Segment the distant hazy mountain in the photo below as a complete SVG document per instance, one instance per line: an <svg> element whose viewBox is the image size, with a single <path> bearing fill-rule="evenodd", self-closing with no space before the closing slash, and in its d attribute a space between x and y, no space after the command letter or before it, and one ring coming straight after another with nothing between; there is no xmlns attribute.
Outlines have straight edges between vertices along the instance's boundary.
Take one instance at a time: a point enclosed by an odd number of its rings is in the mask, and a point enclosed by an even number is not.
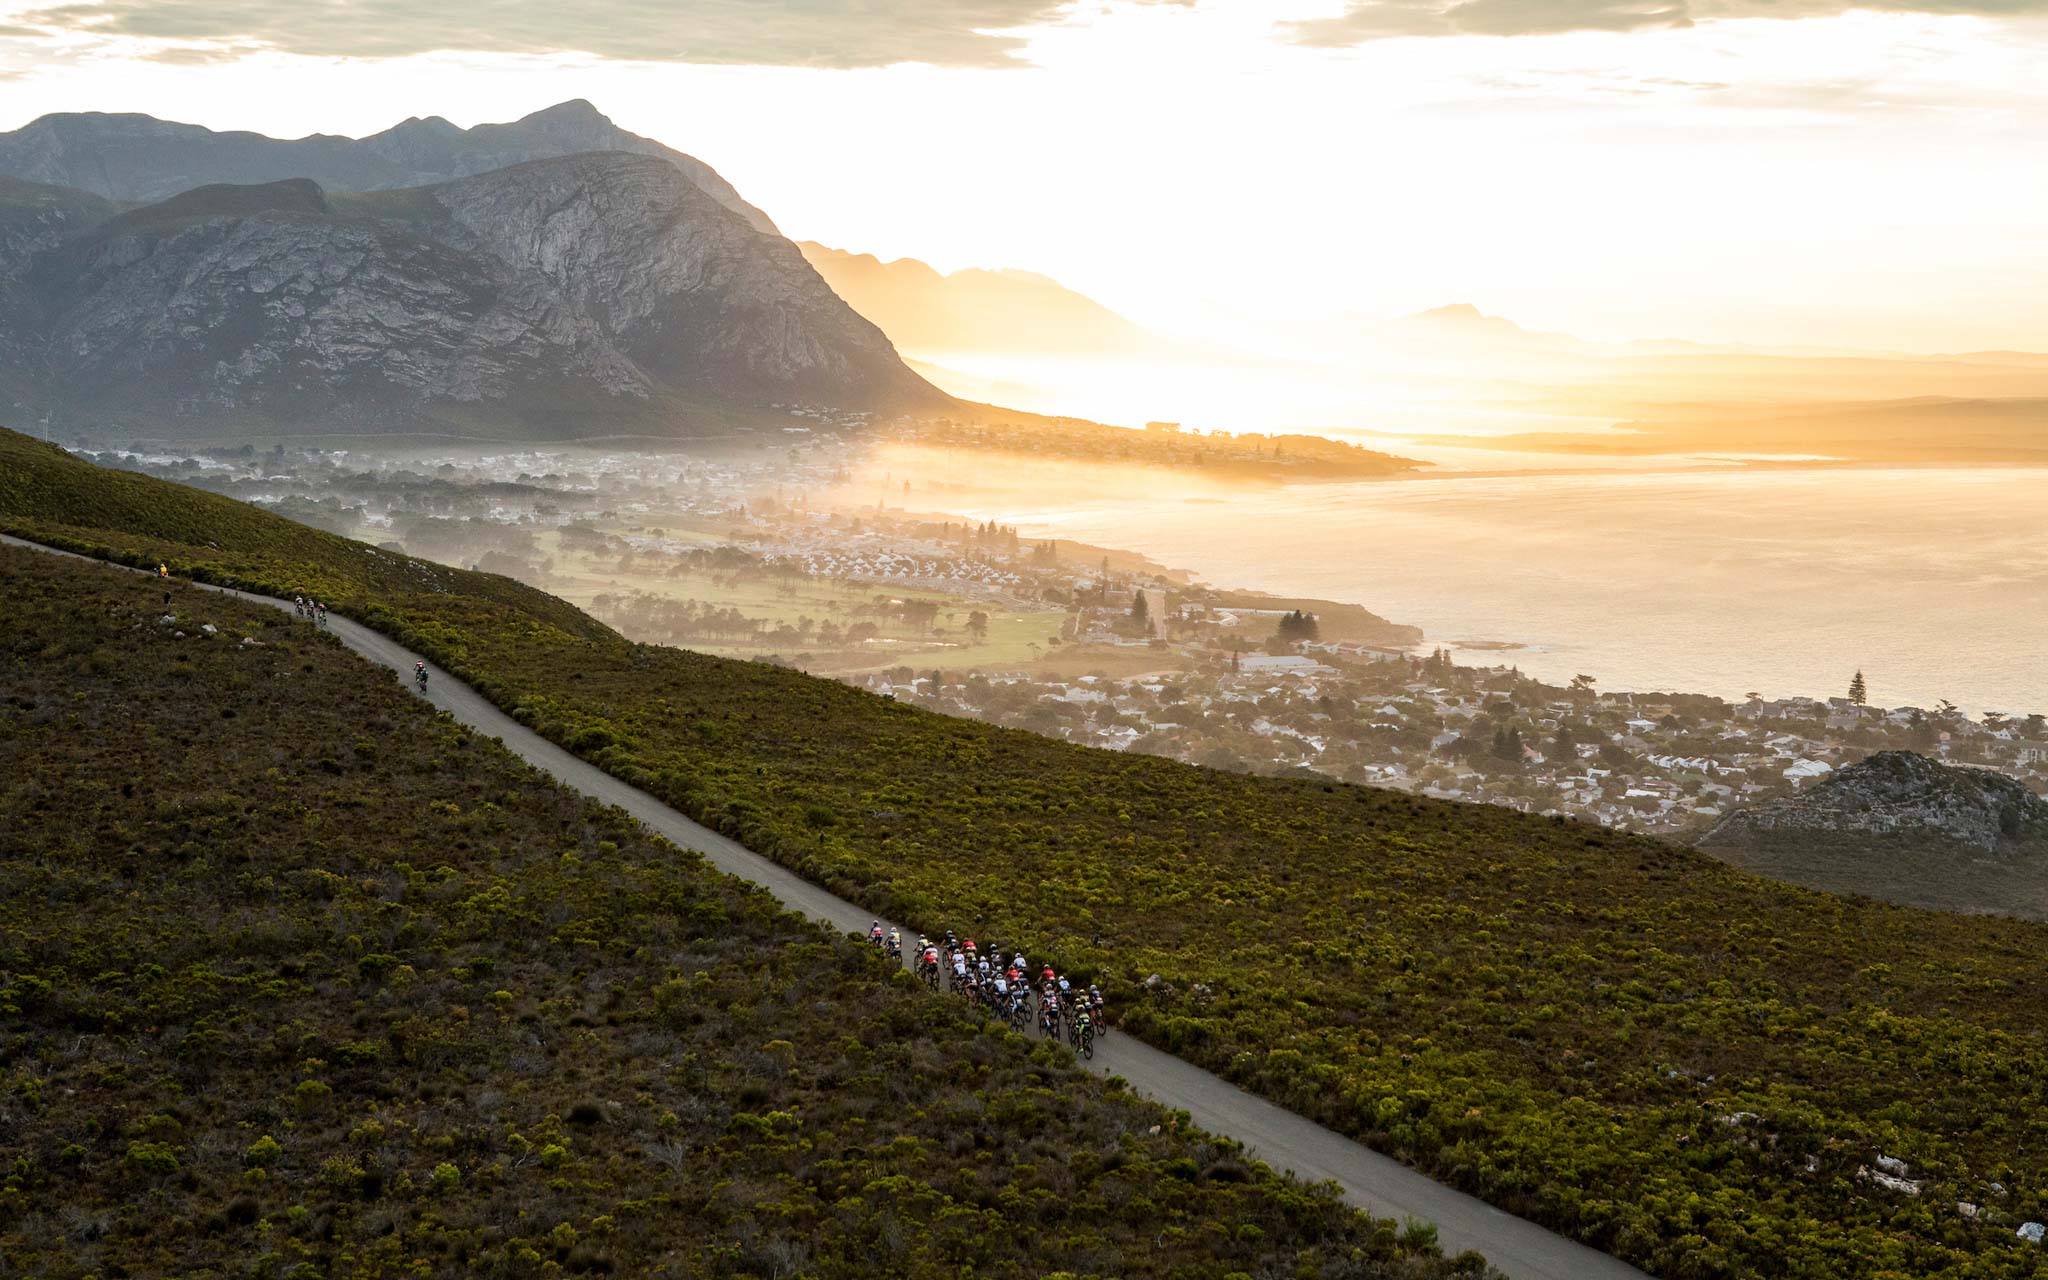
<svg viewBox="0 0 2048 1280"><path fill-rule="evenodd" d="M1577 340L1563 334L1533 332L1504 317L1485 314L1472 303L1456 303L1435 308L1404 317L1393 327L1408 332L1458 340L1553 345L1578 345Z"/></svg>
<svg viewBox="0 0 2048 1280"><path fill-rule="evenodd" d="M723 204L668 158L608 152L534 161L434 186L358 194L330 191L303 177L262 185L210 185L122 213L92 194L13 182L0 189L0 373L15 419L209 438L278 434L423 432L549 438L717 432L768 405L799 403L885 411L951 403L903 364L882 332L836 297L791 243Z"/></svg>
<svg viewBox="0 0 2048 1280"><path fill-rule="evenodd" d="M1147 346L1147 334L1126 318L1045 276L1018 270L967 269L943 274L919 260L904 258L884 263L871 254L857 254L802 241L804 255L843 299L885 331L899 347L921 351L961 350L1061 354L1127 354Z"/></svg>
<svg viewBox="0 0 2048 1280"><path fill-rule="evenodd" d="M414 118L361 140L324 134L286 141L248 132L222 132L138 114L74 113L46 115L11 133L0 133L0 174L36 183L74 188L119 201L156 201L208 183L261 184L296 178L310 179L328 191L368 191L412 187L485 172L531 160L602 151L623 151L668 160L717 202L740 214L757 230L774 233L775 225L704 162L617 127L588 102L574 99L507 124L483 124L465 130L440 117Z"/></svg>
<svg viewBox="0 0 2048 1280"><path fill-rule="evenodd" d="M2012 778L1988 770L1948 766L1908 751L1880 752L1797 795L1730 814L1699 840L1700 846L1731 862L1775 877L1834 891L1861 893L1912 904L1966 910L2048 916L2048 804Z"/></svg>

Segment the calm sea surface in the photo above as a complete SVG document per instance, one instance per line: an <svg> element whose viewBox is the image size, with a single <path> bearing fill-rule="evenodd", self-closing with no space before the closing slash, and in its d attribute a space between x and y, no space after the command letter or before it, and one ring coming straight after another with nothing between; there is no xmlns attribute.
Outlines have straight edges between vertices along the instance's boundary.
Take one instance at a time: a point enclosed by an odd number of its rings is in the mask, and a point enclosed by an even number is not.
<svg viewBox="0 0 2048 1280"><path fill-rule="evenodd" d="M2048 711L2048 471L2029 469L1854 469L1468 477L1248 491L1222 496L1120 494L1054 504L989 493L978 513L1048 534L1136 550L1220 584L1351 601L1424 629L1432 642L1509 641L1527 646L1498 655L1468 653L1464 661L1510 661L1549 681L1589 673L1606 689L1678 689L1728 695L1840 694L1861 667L1875 703L1931 705L1943 696L1973 710Z"/></svg>

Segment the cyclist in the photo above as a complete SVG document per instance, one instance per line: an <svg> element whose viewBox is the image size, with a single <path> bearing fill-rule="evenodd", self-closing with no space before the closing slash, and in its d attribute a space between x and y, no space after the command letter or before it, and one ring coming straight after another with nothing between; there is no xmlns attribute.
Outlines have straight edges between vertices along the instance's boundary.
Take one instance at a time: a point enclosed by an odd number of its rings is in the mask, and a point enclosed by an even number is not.
<svg viewBox="0 0 2048 1280"><path fill-rule="evenodd" d="M871 921L871 927L869 931L869 942L878 949L882 948L884 941L884 932L879 921Z"/></svg>
<svg viewBox="0 0 2048 1280"><path fill-rule="evenodd" d="M900 931L893 929L888 933L887 946L887 952L891 958L900 960L902 953L902 939Z"/></svg>
<svg viewBox="0 0 2048 1280"><path fill-rule="evenodd" d="M414 671L414 677L420 689L424 691L428 682L428 671L426 665L423 661L416 661Z"/></svg>

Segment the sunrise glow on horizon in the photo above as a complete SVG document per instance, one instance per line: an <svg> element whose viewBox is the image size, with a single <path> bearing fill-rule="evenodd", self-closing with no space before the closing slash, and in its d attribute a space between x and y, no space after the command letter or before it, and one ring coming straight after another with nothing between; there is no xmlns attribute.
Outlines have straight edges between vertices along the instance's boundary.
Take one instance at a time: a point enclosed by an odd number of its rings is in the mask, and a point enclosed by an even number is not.
<svg viewBox="0 0 2048 1280"><path fill-rule="evenodd" d="M2043 17L1829 10L1793 20L1695 12L1692 25L1307 42L1297 22L1337 17L1340 2L1054 5L984 57L941 51L962 65L765 65L793 55L737 37L711 63L546 50L411 51L395 29L386 52L293 52L268 35L220 36L237 15L163 5L191 23L64 26L33 1L0 13L0 128L59 110L122 110L277 135L375 132L411 115L441 114L465 126L584 96L625 127L707 160L793 237L950 268L1012 265L1046 273L1159 330L1232 342L1467 300L1526 325L1601 339L1657 338L1932 351L2048 346L2048 179Z"/></svg>

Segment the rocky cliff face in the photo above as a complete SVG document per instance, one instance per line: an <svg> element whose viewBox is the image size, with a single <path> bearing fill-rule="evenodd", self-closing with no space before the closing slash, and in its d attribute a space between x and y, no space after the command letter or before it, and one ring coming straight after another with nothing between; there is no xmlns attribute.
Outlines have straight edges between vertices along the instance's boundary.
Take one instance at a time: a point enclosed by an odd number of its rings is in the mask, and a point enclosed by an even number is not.
<svg viewBox="0 0 2048 1280"><path fill-rule="evenodd" d="M222 132L138 114L72 113L46 115L11 133L0 133L0 174L34 183L72 188L113 200L154 202L205 184L255 185L306 177L329 191L373 191L428 185L534 160L609 150L648 155L669 162L702 191L764 233L776 233L773 223L702 161L620 128L587 102L575 99L508 123L461 128L439 117L412 119L361 140L322 134L287 141L247 132Z"/></svg>
<svg viewBox="0 0 2048 1280"><path fill-rule="evenodd" d="M788 241L753 226L664 158L609 152L531 162L429 187L342 195L303 178L257 186L210 186L115 216L88 196L14 186L15 217L0 217L0 365L25 371L15 386L15 412L209 438L270 434L437 432L497 438L577 438L623 433L697 435L729 428L736 410L800 403L885 411L940 406L946 398L904 366L883 334L840 302Z"/></svg>
<svg viewBox="0 0 2048 1280"><path fill-rule="evenodd" d="M1798 795L1728 815L1698 842L1705 847L1749 847L1768 838L1804 834L1823 836L1856 835L1950 844L1988 853L2048 852L2048 804L2016 780L1990 771L1946 766L1912 752L1881 752Z"/></svg>

